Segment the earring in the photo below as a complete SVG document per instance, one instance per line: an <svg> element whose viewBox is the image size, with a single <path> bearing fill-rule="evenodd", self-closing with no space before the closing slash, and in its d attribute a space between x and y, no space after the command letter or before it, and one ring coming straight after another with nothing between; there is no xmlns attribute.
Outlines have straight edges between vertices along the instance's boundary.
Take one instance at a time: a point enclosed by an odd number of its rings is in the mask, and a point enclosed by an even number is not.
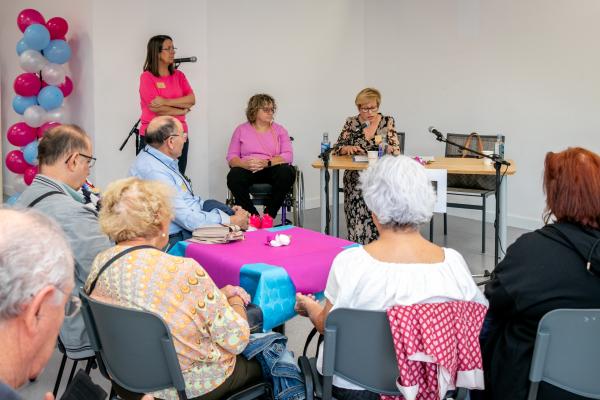
<svg viewBox="0 0 600 400"><path fill-rule="evenodd" d="M166 233L162 232L161 235L161 237L164 237L162 238L166 237Z"/></svg>

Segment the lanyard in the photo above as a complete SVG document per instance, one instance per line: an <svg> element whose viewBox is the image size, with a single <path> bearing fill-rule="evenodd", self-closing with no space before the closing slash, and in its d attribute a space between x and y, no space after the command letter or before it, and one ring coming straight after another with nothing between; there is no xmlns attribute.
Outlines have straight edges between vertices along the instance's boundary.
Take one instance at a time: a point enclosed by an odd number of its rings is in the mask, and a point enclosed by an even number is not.
<svg viewBox="0 0 600 400"><path fill-rule="evenodd" d="M193 192L190 179L184 175L182 175L179 171L175 170L168 166L168 165L153 154L149 152L146 148L144 148L143 152L145 152L154 158L162 164L171 171L177 174L183 181L188 190L191 194L193 196L195 196Z"/></svg>

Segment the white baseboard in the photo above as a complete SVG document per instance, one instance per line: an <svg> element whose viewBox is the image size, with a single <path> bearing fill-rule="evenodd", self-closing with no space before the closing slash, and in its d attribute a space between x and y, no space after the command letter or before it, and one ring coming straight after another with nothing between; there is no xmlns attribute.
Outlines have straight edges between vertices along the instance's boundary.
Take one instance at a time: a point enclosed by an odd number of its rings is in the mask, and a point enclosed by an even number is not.
<svg viewBox="0 0 600 400"><path fill-rule="evenodd" d="M528 230L534 230L543 226L543 222L541 218L538 219L514 215L509 214L507 220L507 226ZM461 209L450 209L447 215L451 215L480 221L480 212L471 210ZM314 197L305 199L305 209L315 209L320 207L320 201L319 197ZM488 212L486 214L486 221L492 222L494 219L494 211ZM343 217L343 200L340 203L340 216Z"/></svg>

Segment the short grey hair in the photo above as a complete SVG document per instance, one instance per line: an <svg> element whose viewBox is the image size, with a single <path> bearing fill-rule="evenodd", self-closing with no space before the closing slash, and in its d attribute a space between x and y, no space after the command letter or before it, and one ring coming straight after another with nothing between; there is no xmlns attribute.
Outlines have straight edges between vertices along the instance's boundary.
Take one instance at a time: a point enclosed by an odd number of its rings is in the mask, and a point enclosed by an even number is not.
<svg viewBox="0 0 600 400"><path fill-rule="evenodd" d="M32 295L36 295L42 288L51 285L63 291L67 290L73 284L74 266L73 254L63 232L57 223L35 210L31 209L13 209L0 207L0 278L0 322L13 318L19 315L24 305L30 301Z"/></svg>
<svg viewBox="0 0 600 400"><path fill-rule="evenodd" d="M151 146L155 148L159 147L170 137L174 135L178 135L178 132L175 118L171 117L155 117L160 119L156 121L151 121L146 131L145 136L146 143Z"/></svg>
<svg viewBox="0 0 600 400"><path fill-rule="evenodd" d="M388 155L379 160L375 165L370 167L360 175L360 185L366 205L375 215L384 228L401 229L417 229L421 225L428 222L432 217L435 200L435 195L432 185L427 176L424 167L409 157Z"/></svg>

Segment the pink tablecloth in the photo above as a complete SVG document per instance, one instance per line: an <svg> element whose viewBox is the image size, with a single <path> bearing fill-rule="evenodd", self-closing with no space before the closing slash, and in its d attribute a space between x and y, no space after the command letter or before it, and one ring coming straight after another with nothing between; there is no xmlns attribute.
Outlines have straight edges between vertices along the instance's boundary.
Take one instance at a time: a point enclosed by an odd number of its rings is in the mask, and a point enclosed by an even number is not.
<svg viewBox="0 0 600 400"><path fill-rule="evenodd" d="M185 255L194 259L202 265L213 279L219 288L227 284L239 285L240 279L240 268L245 264L263 263L281 267L286 270L297 290L304 293L316 293L324 290L331 265L335 256L345 248L356 244L348 241L306 229L295 227L273 228L274 231L262 230L247 233L244 241L225 244L199 244L190 242L186 248ZM291 245L282 247L271 247L264 244L268 236L274 237L277 232L291 236Z"/></svg>

